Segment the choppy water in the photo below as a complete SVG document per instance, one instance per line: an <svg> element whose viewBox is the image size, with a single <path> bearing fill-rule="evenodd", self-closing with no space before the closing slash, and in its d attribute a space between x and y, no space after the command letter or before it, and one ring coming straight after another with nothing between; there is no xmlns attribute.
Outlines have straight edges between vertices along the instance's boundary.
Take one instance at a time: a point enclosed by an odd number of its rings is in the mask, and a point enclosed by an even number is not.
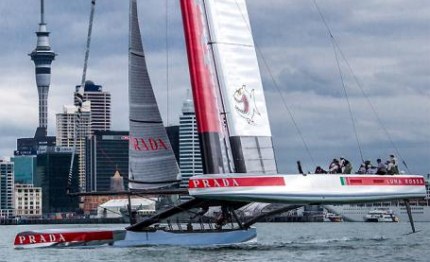
<svg viewBox="0 0 430 262"><path fill-rule="evenodd" d="M202 248L165 246L156 246L133 248L123 248L101 247L88 249L49 249L15 250L12 245L15 233L34 228L41 228L76 227L76 225L60 225L42 226L38 225L6 226L0 226L0 262L7 261L19 262L24 261L59 261L63 262L80 261L104 262L149 261L169 262L174 261L197 261L201 262L212 261L256 261L260 262L293 261L348 261L430 261L430 223L416 223L418 233L410 234L411 230L408 223L275 223L261 223L256 225L258 233L258 243L225 247ZM118 225L97 225L101 227L118 227Z"/></svg>

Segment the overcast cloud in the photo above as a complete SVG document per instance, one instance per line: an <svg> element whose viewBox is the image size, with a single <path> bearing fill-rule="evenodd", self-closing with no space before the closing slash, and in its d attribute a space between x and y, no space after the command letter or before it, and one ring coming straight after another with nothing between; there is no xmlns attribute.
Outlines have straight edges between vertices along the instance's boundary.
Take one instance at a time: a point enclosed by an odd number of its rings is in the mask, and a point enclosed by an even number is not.
<svg viewBox="0 0 430 262"><path fill-rule="evenodd" d="M317 1L334 35L368 98L364 97L356 84L344 61L340 62L363 156L374 162L379 156L384 159L397 148L413 173L430 174L430 2L426 0L401 1L363 0L327 0ZM348 107L330 40L312 0L248 0L248 7L265 87L278 163L281 172L296 172L296 161L301 160L306 171L312 171L315 165L327 166L332 158L342 156L349 158L357 169L361 160ZM0 156L12 156L18 137L32 137L38 124L38 102L33 63L28 55L36 46L36 31L40 20L38 0L1 0L0 5L1 58L0 69L0 138ZM164 120L170 124L176 124L189 82L189 78L178 0L138 0L142 33L151 78ZM87 76L112 94L112 130L128 130L127 60L128 0L98 0L97 4L88 72ZM64 104L72 104L75 86L80 83L90 7L90 0L45 0L45 18L50 32L51 46L58 55L52 65L52 76L49 97L48 133L55 136L55 114L61 112ZM290 111L283 107L282 96ZM393 143L388 139L384 129L388 131ZM293 124L290 114L294 116L297 128ZM310 155L302 142L302 137L309 149ZM372 103L377 115L373 111L368 101Z"/></svg>

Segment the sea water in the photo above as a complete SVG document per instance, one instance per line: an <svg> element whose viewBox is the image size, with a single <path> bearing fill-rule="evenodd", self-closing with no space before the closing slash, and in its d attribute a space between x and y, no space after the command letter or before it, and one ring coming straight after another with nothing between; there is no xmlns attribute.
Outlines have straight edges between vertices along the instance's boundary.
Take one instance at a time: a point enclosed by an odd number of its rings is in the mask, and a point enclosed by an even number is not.
<svg viewBox="0 0 430 262"><path fill-rule="evenodd" d="M30 225L0 226L0 262L49 261L69 262L74 261L89 261L118 262L137 261L141 262L154 261L166 262L175 261L196 261L200 262L213 261L256 261L260 262L293 261L341 261L345 262L362 261L430 261L430 223L416 223L417 233L411 234L410 224L405 222L395 223L325 223L259 223L255 225L258 233L258 239L256 243L245 244L221 247L189 247L167 246L154 246L131 248L98 247L94 248L69 248L57 249L53 248L18 250L13 249L13 242L15 234L22 231L41 228L80 227L112 227L117 228L122 225Z"/></svg>

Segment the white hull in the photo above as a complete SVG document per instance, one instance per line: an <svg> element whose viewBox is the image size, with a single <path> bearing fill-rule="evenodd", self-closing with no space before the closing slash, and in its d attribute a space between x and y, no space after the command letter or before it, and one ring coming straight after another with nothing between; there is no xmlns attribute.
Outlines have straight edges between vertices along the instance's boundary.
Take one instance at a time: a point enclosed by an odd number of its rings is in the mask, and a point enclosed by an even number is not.
<svg viewBox="0 0 430 262"><path fill-rule="evenodd" d="M257 236L255 228L228 230L197 230L193 231L179 230L170 231L161 229L136 232L128 231L124 229L91 229L79 228L77 229L50 229L21 232L15 237L14 246L17 249L56 247L91 247L100 246L123 247L133 247L153 245L199 246L222 245L228 245L237 244L255 241Z"/></svg>
<svg viewBox="0 0 430 262"><path fill-rule="evenodd" d="M370 202L400 199L424 198L426 194L425 182L423 176L405 175L388 176L372 175L317 174L311 174L303 175L299 174L291 175L228 174L215 174L213 175L204 175L191 177L189 181L189 194L197 198L218 199L225 200L251 202L275 202L301 204L325 204Z"/></svg>
<svg viewBox="0 0 430 262"><path fill-rule="evenodd" d="M378 207L382 207L380 203L375 203L373 204L347 205L329 205L323 206L329 211L343 217L345 221L356 222L362 222L364 217L369 211L373 210ZM430 205L411 205L411 209L414 222L430 222ZM382 206L391 210L399 218L400 222L405 222L409 221L409 218L406 209L405 205L399 205L396 203L391 204Z"/></svg>

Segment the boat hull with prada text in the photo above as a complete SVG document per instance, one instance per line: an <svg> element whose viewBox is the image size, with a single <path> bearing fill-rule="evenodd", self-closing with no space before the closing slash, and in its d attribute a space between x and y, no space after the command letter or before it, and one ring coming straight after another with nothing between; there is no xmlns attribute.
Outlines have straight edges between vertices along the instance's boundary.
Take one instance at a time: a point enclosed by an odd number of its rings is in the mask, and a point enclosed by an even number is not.
<svg viewBox="0 0 430 262"><path fill-rule="evenodd" d="M425 183L423 176L413 175L397 175L393 176L365 175L327 174L263 175L214 174L216 175L195 176L189 179L189 194L197 198L217 199L222 200L252 202L273 202L303 204L331 204L340 203L371 202L385 200L420 198L424 198L426 194Z"/></svg>

